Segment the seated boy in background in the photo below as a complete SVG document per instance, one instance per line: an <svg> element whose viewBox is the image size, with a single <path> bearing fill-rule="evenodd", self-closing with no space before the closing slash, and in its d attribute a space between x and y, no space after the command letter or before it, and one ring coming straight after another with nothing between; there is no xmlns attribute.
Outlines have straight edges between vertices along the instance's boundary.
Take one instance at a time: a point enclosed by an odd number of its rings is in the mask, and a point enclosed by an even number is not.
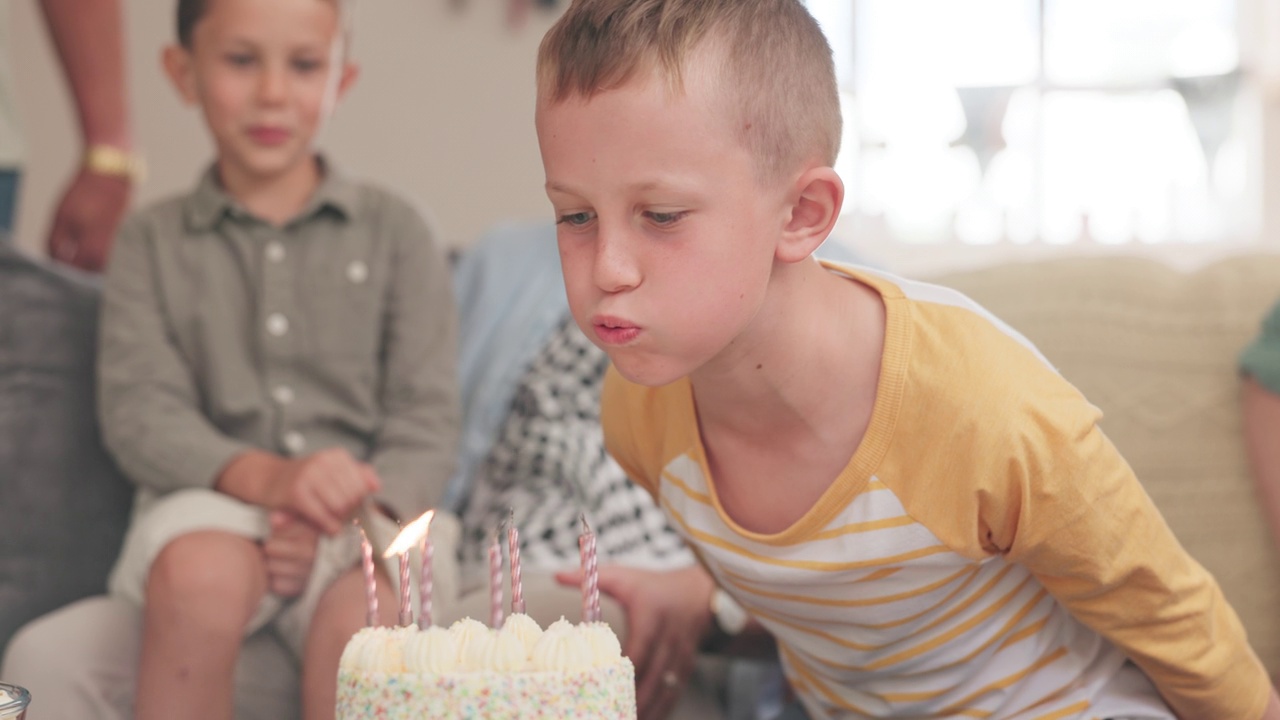
<svg viewBox="0 0 1280 720"><path fill-rule="evenodd" d="M843 199L843 183L833 170L842 123L830 51L819 27L798 0L577 0L544 39L539 55L536 122L570 304L576 322L613 360L601 402L607 446L630 476L650 490L714 577L776 639L789 680L812 717L1172 718L1280 719L1280 702L1216 583L1179 545L1122 458L1098 428L1099 413L1023 338L958 292L810 257L835 224Z"/></svg>
<svg viewBox="0 0 1280 720"><path fill-rule="evenodd" d="M390 514L409 519L437 504L454 462L458 420L455 308L446 259L418 213L407 202L383 190L346 178L314 149L315 136L357 74L346 53L347 3L340 0L179 0L177 45L165 50L164 67L184 100L201 108L217 157L193 191L137 212L120 229L107 276L99 349L100 413L107 448L139 488L132 523L110 582L111 592L142 604L144 627L136 699L137 718L230 718L233 670L243 637L271 624L302 665L302 710L306 718L333 717L337 663L347 639L366 622L358 536L350 522L359 507L376 505L370 530L385 544L396 530ZM385 575L380 581L382 622L395 623L395 584Z"/></svg>

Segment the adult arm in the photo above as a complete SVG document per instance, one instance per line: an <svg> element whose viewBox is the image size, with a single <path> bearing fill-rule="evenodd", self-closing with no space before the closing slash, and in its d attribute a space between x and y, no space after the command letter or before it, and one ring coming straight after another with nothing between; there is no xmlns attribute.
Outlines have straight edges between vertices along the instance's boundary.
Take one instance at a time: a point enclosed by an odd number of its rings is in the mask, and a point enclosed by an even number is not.
<svg viewBox="0 0 1280 720"><path fill-rule="evenodd" d="M74 104L84 148L109 147L128 153L133 150L126 83L123 0L41 0L40 5ZM129 206L132 179L126 174L95 171L82 165L71 180L57 207L47 243L50 256L89 271L100 271L104 266L116 229Z"/></svg>
<svg viewBox="0 0 1280 720"><path fill-rule="evenodd" d="M1244 438L1253 476L1275 542L1280 548L1280 394L1275 393L1253 376L1247 374L1242 381L1242 403Z"/></svg>

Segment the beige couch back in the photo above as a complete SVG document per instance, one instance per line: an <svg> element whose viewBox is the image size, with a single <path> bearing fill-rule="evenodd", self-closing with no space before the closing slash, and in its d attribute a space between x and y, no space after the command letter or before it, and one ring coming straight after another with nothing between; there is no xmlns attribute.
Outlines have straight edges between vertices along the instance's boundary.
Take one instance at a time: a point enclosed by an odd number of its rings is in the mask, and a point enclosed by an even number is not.
<svg viewBox="0 0 1280 720"><path fill-rule="evenodd" d="M1236 357L1260 329L1261 318L1280 295L1280 255L1230 258L1190 274L1139 258L1078 258L1000 267L943 276L933 280L964 292L1028 337L1104 414L1102 428L1124 454L1186 549L1214 574L1246 626L1255 649L1273 674L1280 673L1280 561L1254 493L1242 442Z"/></svg>

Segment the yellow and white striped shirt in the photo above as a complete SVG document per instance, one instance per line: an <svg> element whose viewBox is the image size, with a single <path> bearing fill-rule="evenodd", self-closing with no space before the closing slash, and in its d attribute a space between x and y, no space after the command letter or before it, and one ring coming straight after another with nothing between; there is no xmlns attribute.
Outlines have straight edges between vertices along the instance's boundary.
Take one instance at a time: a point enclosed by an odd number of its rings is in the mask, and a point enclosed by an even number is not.
<svg viewBox="0 0 1280 720"><path fill-rule="evenodd" d="M687 379L654 389L631 384L611 369L602 398L607 447L632 477L652 492L717 581L777 638L786 674L814 718L1172 718L1150 682L1182 718L1257 720L1269 698L1270 682L1214 580L1180 546L1122 458L1097 427L1100 414L1022 337L958 292L858 268L827 265L878 290L887 309L885 346L874 414L856 453L818 502L789 529L769 536L739 527L720 507L698 431L692 393Z"/></svg>

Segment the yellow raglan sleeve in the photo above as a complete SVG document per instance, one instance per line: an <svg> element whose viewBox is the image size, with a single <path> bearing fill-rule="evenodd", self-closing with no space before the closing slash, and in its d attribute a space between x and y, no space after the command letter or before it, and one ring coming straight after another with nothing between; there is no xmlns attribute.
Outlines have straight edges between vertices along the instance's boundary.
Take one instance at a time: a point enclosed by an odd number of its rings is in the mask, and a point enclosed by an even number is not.
<svg viewBox="0 0 1280 720"><path fill-rule="evenodd" d="M645 418L642 396L645 390L628 382L611 365L606 373L601 394L601 419L606 449L633 482L644 488L656 498L658 494L660 465L651 456L657 451L652 442L646 443L642 441L653 436L641 429Z"/></svg>
<svg viewBox="0 0 1280 720"><path fill-rule="evenodd" d="M1244 629L1213 578L1182 547L1124 459L1097 426L1101 414L1064 381L1056 390L1024 398L1002 440L1011 444L1012 453L1003 453L1008 466L987 475L1000 485L980 494L980 531L992 549L1027 567L1075 616L1123 649L1149 675L1177 715L1186 719L1257 720L1265 710L1271 687L1266 671L1247 642Z"/></svg>

